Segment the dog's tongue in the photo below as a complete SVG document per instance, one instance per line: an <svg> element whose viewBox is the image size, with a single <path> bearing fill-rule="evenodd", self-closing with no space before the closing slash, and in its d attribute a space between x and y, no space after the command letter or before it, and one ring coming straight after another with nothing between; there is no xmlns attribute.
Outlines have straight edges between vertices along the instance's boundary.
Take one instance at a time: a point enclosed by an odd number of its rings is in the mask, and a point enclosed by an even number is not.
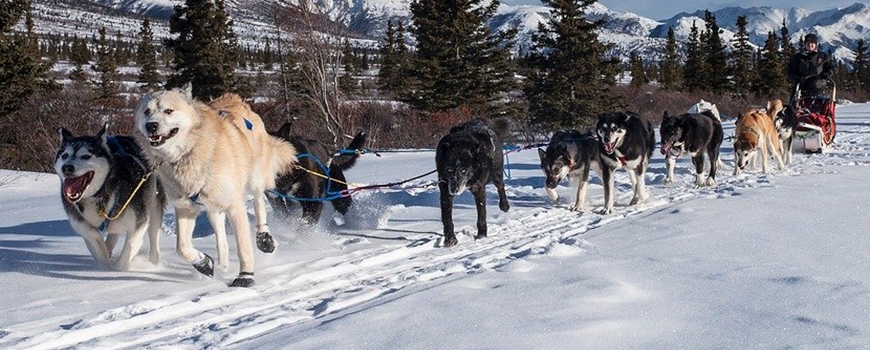
<svg viewBox="0 0 870 350"><path fill-rule="evenodd" d="M670 150L671 149L671 145L667 144L663 145L662 145L661 149L661 153L662 155L666 155Z"/></svg>
<svg viewBox="0 0 870 350"><path fill-rule="evenodd" d="M62 189L64 197L71 203L76 203L81 199L84 192L90 183L93 176L93 172L89 172L79 177L68 177L63 182Z"/></svg>
<svg viewBox="0 0 870 350"><path fill-rule="evenodd" d="M614 145L612 144L606 143L604 144L605 150L608 154L609 154L613 153Z"/></svg>

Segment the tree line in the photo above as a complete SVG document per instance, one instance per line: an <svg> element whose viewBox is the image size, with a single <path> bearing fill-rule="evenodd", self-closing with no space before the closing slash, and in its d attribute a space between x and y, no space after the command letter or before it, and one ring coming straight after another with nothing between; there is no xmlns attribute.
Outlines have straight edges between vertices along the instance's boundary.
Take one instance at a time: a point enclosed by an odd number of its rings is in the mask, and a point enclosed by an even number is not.
<svg viewBox="0 0 870 350"><path fill-rule="evenodd" d="M275 34L258 49L240 45L224 0L188 0L177 6L169 21L170 38L156 42L149 17L143 18L136 43L101 28L89 38L50 35L39 40L34 33L28 0L0 0L0 81L8 82L0 86L0 113L9 117L31 93L61 88L48 74L54 60L67 60L74 66L68 76L74 83L91 86L98 99L111 100L119 97L119 66L135 62L139 69L137 84L142 90L175 87L192 81L196 98L207 100L229 91L248 96L267 88L274 90L272 98L317 120L340 143L351 112L341 106L353 96L372 94L400 101L421 114L438 115L459 110L470 115L510 115L543 131L592 124L591 116L626 105L613 91L619 74L630 71L632 88L653 84L659 90L690 94L701 92L740 97L787 97L791 85L786 79L786 62L803 44L790 42L785 22L779 32L770 32L764 45L758 49L748 42L747 17L738 17L730 53L714 14L706 10L702 23L694 23L685 43L679 43L670 27L659 62L644 62L636 53L621 63L611 45L598 39L605 19L591 21L586 13L595 0L542 0L553 9L551 18L540 25L527 51L515 51L516 31L492 31L487 25L495 14L498 2L475 0L412 0L410 22L387 20L385 33L377 52L355 46L347 26L333 19L342 17L333 8L330 13L305 1L272 6ZM859 40L851 67L839 65L835 76L842 90L870 92L870 65L864 40ZM241 69L251 66L269 70L269 75L240 74ZM10 30L24 16L26 32L14 33ZM377 69L374 81L366 86L362 73ZM83 66L90 65L95 74L86 74Z"/></svg>

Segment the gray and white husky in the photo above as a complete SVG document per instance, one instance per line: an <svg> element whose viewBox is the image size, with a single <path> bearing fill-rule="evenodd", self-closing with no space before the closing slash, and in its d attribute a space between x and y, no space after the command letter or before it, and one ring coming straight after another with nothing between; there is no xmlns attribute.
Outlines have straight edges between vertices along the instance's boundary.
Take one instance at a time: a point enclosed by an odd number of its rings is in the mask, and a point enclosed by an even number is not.
<svg viewBox="0 0 870 350"><path fill-rule="evenodd" d="M598 115L596 130L600 141L601 176L604 184L605 206L601 213L608 214L613 211L614 201L614 172L620 168L625 168L629 173L634 195L629 205L634 205L648 198L644 176L650 161L655 145L655 137L652 125L649 121L641 118L638 114L629 112L611 112Z"/></svg>
<svg viewBox="0 0 870 350"><path fill-rule="evenodd" d="M149 164L132 138L125 136L108 136L106 124L95 136L74 136L64 128L59 129L61 141L56 155L55 169L61 181L61 194L62 202L72 228L83 237L90 252L97 261L105 266L112 266L110 260L114 246L120 234L127 233L123 249L113 266L117 270L128 270L131 262L141 247L146 231L149 235L150 243L149 262L156 264L160 261L159 238L165 201L156 176L149 176ZM108 234L103 240L103 232Z"/></svg>
<svg viewBox="0 0 870 350"><path fill-rule="evenodd" d="M552 202L558 202L559 196L555 189L563 178L568 178L570 183L577 188L574 204L569 209L573 211L583 211L590 172L592 170L601 175L600 152L599 142L594 135L581 133L575 129L555 132L546 150L538 149L542 169L546 176L545 190Z"/></svg>

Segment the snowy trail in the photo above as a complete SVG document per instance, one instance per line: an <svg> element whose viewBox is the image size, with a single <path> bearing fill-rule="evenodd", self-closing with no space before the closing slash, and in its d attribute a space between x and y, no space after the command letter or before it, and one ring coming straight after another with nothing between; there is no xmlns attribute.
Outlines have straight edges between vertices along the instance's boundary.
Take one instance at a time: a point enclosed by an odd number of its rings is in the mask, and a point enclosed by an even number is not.
<svg viewBox="0 0 870 350"><path fill-rule="evenodd" d="M323 317L374 306L391 295L407 293L434 283L441 283L485 270L499 269L516 261L539 255L572 256L596 252L598 248L583 239L583 235L622 220L656 214L676 204L699 198L725 198L738 192L772 186L779 176L803 176L832 171L824 168L831 165L870 166L870 123L843 127L838 136L838 148L829 154L814 156L796 155L787 172L764 175L753 173L732 177L730 165L719 172L719 184L712 188L690 188L694 178L685 159L679 160L675 184L663 186L664 164L656 162L647 177L651 199L636 206L624 207L631 195L624 171L617 178L616 212L609 215L594 214L603 202L599 184L590 191L588 210L582 214L568 211L565 198L559 206L546 204L544 192L536 187L527 191L521 186L514 186L513 192L526 198L539 196L542 205L535 207L514 207L510 213L490 212L490 237L475 242L471 237L473 224L456 223L460 244L450 249L439 248L440 235L426 234L415 235L410 242L390 242L369 246L356 246L345 254L304 260L294 260L263 267L263 274L270 276L252 289L230 289L164 294L100 312L88 312L14 325L4 325L0 331L0 349L42 349L84 346L91 348L166 348L181 347L201 348L230 346L268 333L280 327L314 325ZM574 198L571 189L560 188L570 199ZM431 188L422 192L437 196L437 189ZM730 152L723 152L725 162L730 164ZM439 223L426 223L440 233ZM840 120L849 120L846 113Z"/></svg>

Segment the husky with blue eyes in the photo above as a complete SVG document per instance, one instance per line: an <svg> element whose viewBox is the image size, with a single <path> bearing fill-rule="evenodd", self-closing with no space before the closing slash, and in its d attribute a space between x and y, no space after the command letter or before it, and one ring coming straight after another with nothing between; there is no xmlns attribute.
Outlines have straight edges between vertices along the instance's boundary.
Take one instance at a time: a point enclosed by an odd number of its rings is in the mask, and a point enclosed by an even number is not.
<svg viewBox="0 0 870 350"><path fill-rule="evenodd" d="M109 136L105 125L95 136L75 136L64 128L59 129L60 145L56 155L55 170L61 181L61 195L63 206L73 229L83 237L92 256L102 265L120 270L128 270L131 262L141 247L146 231L150 240L149 262L156 264L160 261L159 237L165 200L156 176L150 176L150 165L133 139L126 136ZM121 234L127 234L122 252L113 263L111 259L114 246Z"/></svg>

